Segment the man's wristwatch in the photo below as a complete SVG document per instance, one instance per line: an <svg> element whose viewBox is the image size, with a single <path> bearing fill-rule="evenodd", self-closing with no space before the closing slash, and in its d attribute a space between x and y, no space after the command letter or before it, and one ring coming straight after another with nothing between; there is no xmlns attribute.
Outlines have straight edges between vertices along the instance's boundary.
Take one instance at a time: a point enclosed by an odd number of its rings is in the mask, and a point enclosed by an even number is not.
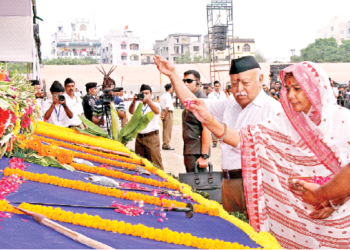
<svg viewBox="0 0 350 250"><path fill-rule="evenodd" d="M66 104L62 104L62 105L64 108L68 106Z"/></svg>
<svg viewBox="0 0 350 250"><path fill-rule="evenodd" d="M203 154L200 156L204 159L209 159L209 155L207 154Z"/></svg>

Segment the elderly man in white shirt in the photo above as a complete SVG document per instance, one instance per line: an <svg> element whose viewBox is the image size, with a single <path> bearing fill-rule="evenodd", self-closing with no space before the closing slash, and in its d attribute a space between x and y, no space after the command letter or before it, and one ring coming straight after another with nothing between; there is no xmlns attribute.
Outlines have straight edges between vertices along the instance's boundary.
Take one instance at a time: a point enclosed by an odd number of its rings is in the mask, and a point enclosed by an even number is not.
<svg viewBox="0 0 350 250"><path fill-rule="evenodd" d="M138 101L136 94L129 108L130 114L134 114L135 108L140 104L138 103L143 103L142 112L142 116L150 112L153 112L153 117L152 119L145 129L138 133L135 144L135 153L147 159L151 162L159 167L164 170L160 150L160 145L159 130L160 128L159 123L160 105L157 103L151 100L152 93L152 89L149 85L143 84L140 89L140 92L144 94L144 99Z"/></svg>
<svg viewBox="0 0 350 250"><path fill-rule="evenodd" d="M81 127L82 123L78 115L84 116L84 110L82 104L82 100L78 94L78 93L74 91L75 89L75 83L71 78L67 78L64 83L65 91L66 93L64 94L66 101L66 103L69 108L72 112L73 114L73 118L69 119L68 124L69 122L69 128L77 127Z"/></svg>
<svg viewBox="0 0 350 250"><path fill-rule="evenodd" d="M69 126L69 120L73 118L73 114L71 110L69 108L66 103L66 99L64 97L64 100L60 100L60 96L63 96L64 90L63 86L58 81L54 81L51 87L50 86L50 90L52 97L53 98L48 99L45 101L43 103L42 111L44 115L44 119L47 122L58 126L67 127Z"/></svg>
<svg viewBox="0 0 350 250"><path fill-rule="evenodd" d="M232 93L234 95L229 97L224 100L204 100L213 118L225 123L230 128L238 130L249 125L254 125L282 111L280 103L265 94L262 89L263 76L261 73L260 66L253 56L249 56L233 60L231 65L230 74ZM222 203L225 210L232 213L236 211L247 214L243 185L241 163L241 153L239 149L229 146L221 142L222 154L222 169L224 177L222 185ZM154 58L159 70L169 77L179 98L182 103L187 99L195 96L191 92L186 89L175 69L174 65L157 55ZM217 140L220 140L220 136Z"/></svg>
<svg viewBox="0 0 350 250"><path fill-rule="evenodd" d="M171 136L173 124L173 115L174 107L172 97L171 95L173 91L172 85L169 83L164 86L166 91L160 98L160 106L162 111L161 114L161 119L163 122L163 142L162 149L165 150L174 150L174 148L170 147Z"/></svg>
<svg viewBox="0 0 350 250"><path fill-rule="evenodd" d="M225 93L222 91L220 91L221 87L221 85L219 81L215 81L214 84L214 91L209 94L208 97L210 99L219 100L223 100L227 98Z"/></svg>

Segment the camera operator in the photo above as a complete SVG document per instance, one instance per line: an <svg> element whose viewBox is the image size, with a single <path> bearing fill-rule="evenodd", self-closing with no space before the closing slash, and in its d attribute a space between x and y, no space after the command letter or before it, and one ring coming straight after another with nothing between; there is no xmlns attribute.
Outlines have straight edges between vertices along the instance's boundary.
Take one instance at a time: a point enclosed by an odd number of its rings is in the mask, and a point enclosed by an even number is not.
<svg viewBox="0 0 350 250"><path fill-rule="evenodd" d="M34 88L34 92L36 101L36 105L39 107L40 111L39 110L40 116L40 118L38 119L42 120L42 106L44 99L43 99L45 95L44 92L41 91L40 86L40 82L37 80L30 80L31 84Z"/></svg>
<svg viewBox="0 0 350 250"><path fill-rule="evenodd" d="M103 130L108 131L108 124L110 127L111 123L110 108L110 103L114 103L120 120L126 117L126 114L123 100L118 97L114 96L112 89L108 89L108 85L103 85L103 95L99 97L99 98L95 103L95 105L92 116L92 121L96 124L100 126ZM105 113L107 110L108 117L108 121Z"/></svg>
<svg viewBox="0 0 350 250"><path fill-rule="evenodd" d="M50 88L50 91L52 96L53 97L44 101L42 110L44 115L44 119L49 123L59 126L68 127L69 125L69 120L73 118L73 114L71 110L69 108L66 103L66 100L63 94L64 93L64 89L60 82L56 81L55 80Z"/></svg>
<svg viewBox="0 0 350 250"><path fill-rule="evenodd" d="M92 121L92 116L95 105L95 98L97 94L97 83L95 82L90 82L85 85L87 94L84 97L82 102L85 116L88 120Z"/></svg>
<svg viewBox="0 0 350 250"><path fill-rule="evenodd" d="M75 83L71 78L67 78L64 83L66 93L64 94L68 108L72 111L74 117L69 120L69 128L79 127L83 124L78 116L79 115L85 116L84 115L84 110L82 104L82 100L75 90Z"/></svg>
<svg viewBox="0 0 350 250"><path fill-rule="evenodd" d="M160 104L156 103L151 100L152 93L152 89L149 85L143 84L140 90L140 94L134 96L134 98L129 108L129 113L134 114L135 109L141 101L143 103L142 112L142 116L150 112L153 112L153 118L144 130L141 131L137 136L135 144L135 153L147 159L151 162L159 167L164 170L161 157L160 148L160 144L159 131L160 127L159 122L160 108Z"/></svg>

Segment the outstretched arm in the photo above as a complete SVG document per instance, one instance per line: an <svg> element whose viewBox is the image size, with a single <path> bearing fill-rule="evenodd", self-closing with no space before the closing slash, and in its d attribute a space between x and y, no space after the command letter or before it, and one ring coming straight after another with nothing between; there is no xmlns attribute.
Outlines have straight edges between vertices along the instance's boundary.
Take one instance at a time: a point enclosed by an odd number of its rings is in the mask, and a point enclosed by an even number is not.
<svg viewBox="0 0 350 250"><path fill-rule="evenodd" d="M185 107L193 113L199 121L211 131L218 138L223 136L225 132L225 128L223 124L214 119L214 117L210 115L210 114L206 106L204 101L195 97L185 100ZM234 147L238 146L240 142L240 135L239 131L232 129L227 128L227 135L225 136L223 141L228 144Z"/></svg>
<svg viewBox="0 0 350 250"><path fill-rule="evenodd" d="M175 67L172 63L156 54L153 59L159 71L163 74L169 77L170 80L178 98L182 104L185 100L189 98L194 97L194 95L186 86L175 69Z"/></svg>

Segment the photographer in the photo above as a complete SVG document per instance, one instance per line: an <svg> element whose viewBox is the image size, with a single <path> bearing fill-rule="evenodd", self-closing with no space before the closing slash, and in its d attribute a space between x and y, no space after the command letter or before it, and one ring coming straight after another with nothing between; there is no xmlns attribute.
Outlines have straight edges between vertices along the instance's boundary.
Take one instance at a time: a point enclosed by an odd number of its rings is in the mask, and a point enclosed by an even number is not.
<svg viewBox="0 0 350 250"><path fill-rule="evenodd" d="M95 105L95 98L97 94L97 83L95 82L90 82L85 85L87 94L84 97L82 102L85 116L88 120L92 121L92 116Z"/></svg>
<svg viewBox="0 0 350 250"><path fill-rule="evenodd" d="M160 129L159 123L160 105L156 103L151 100L152 93L152 89L149 85L143 84L140 90L140 94L134 96L134 98L129 108L129 113L134 114L135 109L141 101L143 103L142 112L142 116L150 112L153 112L153 118L144 130L141 131L137 136L135 144L135 153L147 159L151 162L159 167L164 170L161 157L160 148L159 128Z"/></svg>
<svg viewBox="0 0 350 250"><path fill-rule="evenodd" d="M62 85L58 81L54 81L51 87L50 86L50 91L52 96L53 97L43 102L43 106L42 110L44 115L44 119L49 123L59 126L68 127L69 125L69 120L73 118L73 114L66 104L66 100L63 94L64 93L64 89Z"/></svg>
<svg viewBox="0 0 350 250"><path fill-rule="evenodd" d="M110 107L110 103L114 103L117 111L118 113L119 119L123 119L126 115L124 104L123 100L118 97L114 96L113 91L109 89L107 85L103 85L103 95L99 97L99 99L95 102L95 106L93 112L92 120L95 124L100 126L103 130L108 131L108 126L112 125L111 124ZM107 122L106 112L108 115L108 120Z"/></svg>
<svg viewBox="0 0 350 250"><path fill-rule="evenodd" d="M79 115L80 115L84 116L84 112L82 102L82 100L75 90L75 83L71 78L67 78L64 83L66 93L64 94L68 108L72 111L74 117L69 120L69 128L79 127L83 124L78 116Z"/></svg>

